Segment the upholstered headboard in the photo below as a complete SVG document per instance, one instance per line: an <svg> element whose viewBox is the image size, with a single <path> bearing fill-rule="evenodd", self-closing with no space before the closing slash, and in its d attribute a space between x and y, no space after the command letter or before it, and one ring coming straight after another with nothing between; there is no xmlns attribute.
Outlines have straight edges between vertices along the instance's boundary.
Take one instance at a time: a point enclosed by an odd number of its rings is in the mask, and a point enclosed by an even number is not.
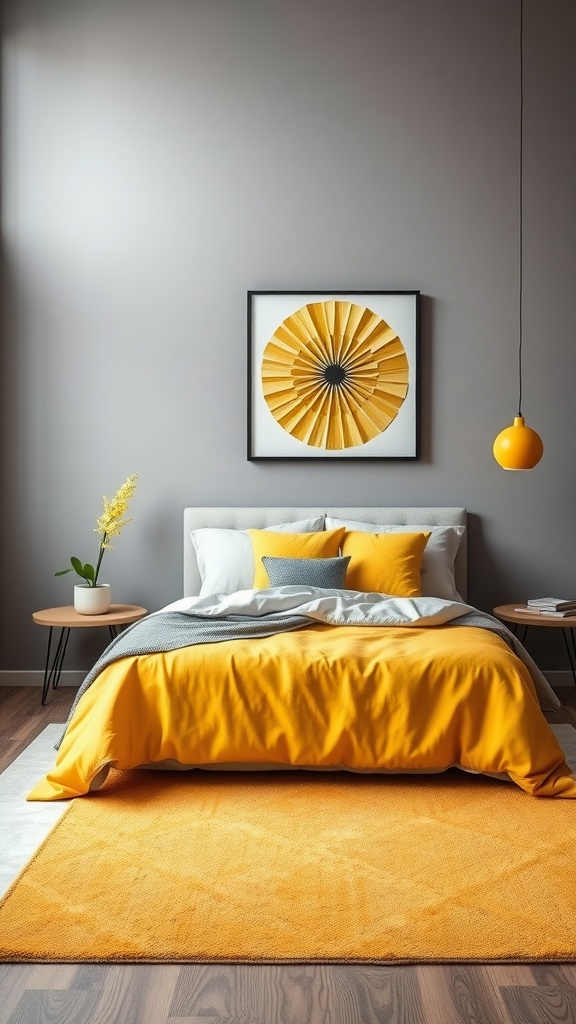
<svg viewBox="0 0 576 1024"><path fill-rule="evenodd" d="M189 507L184 509L183 596L193 596L199 594L201 583L194 548L190 538L191 531L199 528L256 529L316 516L323 513L335 518L363 521L376 524L397 525L466 526L467 518L465 508L439 507ZM455 561L455 575L457 590L464 600L467 595L467 547L465 530Z"/></svg>

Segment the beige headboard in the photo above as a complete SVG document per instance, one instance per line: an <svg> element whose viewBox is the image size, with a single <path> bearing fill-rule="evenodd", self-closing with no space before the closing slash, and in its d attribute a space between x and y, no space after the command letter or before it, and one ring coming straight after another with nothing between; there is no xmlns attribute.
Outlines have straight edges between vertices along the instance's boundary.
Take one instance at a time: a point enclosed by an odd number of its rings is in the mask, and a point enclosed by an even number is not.
<svg viewBox="0 0 576 1024"><path fill-rule="evenodd" d="M190 539L191 531L202 527L236 529L261 528L300 519L309 518L324 513L335 518L350 519L378 524L395 525L466 526L467 520L466 509L447 507L189 507L184 509L183 582L183 597L199 595L201 583L193 545ZM467 540L465 531L455 560L455 577L458 592L464 600L467 595Z"/></svg>

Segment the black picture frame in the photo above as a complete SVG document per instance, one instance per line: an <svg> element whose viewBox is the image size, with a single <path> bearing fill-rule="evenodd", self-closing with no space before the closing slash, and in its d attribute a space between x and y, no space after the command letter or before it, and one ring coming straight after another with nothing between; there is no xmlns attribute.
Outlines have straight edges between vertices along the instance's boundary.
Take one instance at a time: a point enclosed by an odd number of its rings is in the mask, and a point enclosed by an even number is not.
<svg viewBox="0 0 576 1024"><path fill-rule="evenodd" d="M247 292L247 461L262 461L282 459L340 461L349 459L418 461L420 454L420 290L340 290L251 290Z"/></svg>

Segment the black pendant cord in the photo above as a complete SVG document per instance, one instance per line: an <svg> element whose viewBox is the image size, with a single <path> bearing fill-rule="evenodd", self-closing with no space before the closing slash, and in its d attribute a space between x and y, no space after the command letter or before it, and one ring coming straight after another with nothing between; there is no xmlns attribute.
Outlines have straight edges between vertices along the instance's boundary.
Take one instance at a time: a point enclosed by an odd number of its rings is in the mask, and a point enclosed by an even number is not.
<svg viewBox="0 0 576 1024"><path fill-rule="evenodd" d="M518 417L522 417L522 356L523 334L523 12L524 0L520 0L520 30L519 53L520 89L520 117L519 140L519 352L518 356L519 390Z"/></svg>

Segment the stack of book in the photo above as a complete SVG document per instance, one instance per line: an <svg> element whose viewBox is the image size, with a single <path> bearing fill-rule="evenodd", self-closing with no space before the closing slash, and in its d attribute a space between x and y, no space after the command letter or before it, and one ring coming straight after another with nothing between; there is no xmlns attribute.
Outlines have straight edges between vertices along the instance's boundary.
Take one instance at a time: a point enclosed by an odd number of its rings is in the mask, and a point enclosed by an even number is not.
<svg viewBox="0 0 576 1024"><path fill-rule="evenodd" d="M576 615L576 600L571 600L548 597L543 598L529 599L526 605L515 609L516 612L562 618Z"/></svg>

